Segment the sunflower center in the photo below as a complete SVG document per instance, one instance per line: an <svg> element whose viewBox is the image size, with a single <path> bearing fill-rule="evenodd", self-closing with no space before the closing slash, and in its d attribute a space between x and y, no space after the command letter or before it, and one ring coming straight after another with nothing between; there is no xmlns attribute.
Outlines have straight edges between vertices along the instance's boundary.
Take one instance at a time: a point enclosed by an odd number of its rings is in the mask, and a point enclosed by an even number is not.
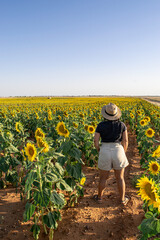
<svg viewBox="0 0 160 240"><path fill-rule="evenodd" d="M59 127L59 131L62 133L65 133L65 130L64 125L60 125Z"/></svg>
<svg viewBox="0 0 160 240"><path fill-rule="evenodd" d="M152 130L148 130L147 134L148 132L148 135L152 135Z"/></svg>
<svg viewBox="0 0 160 240"><path fill-rule="evenodd" d="M154 171L158 171L158 167L155 163L154 165L153 163L152 168Z"/></svg>
<svg viewBox="0 0 160 240"><path fill-rule="evenodd" d="M154 201L156 201L155 195L153 191L152 193L151 184L149 183L147 183L144 188L145 192L148 196L148 197Z"/></svg>
<svg viewBox="0 0 160 240"><path fill-rule="evenodd" d="M34 149L30 147L28 151L29 151L30 156L33 156L34 154Z"/></svg>

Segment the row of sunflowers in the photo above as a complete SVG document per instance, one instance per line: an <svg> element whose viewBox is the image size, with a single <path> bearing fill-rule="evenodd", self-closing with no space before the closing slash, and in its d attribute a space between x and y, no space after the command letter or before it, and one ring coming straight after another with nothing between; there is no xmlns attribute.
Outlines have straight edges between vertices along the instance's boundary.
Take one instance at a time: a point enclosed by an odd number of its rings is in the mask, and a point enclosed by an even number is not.
<svg viewBox="0 0 160 240"><path fill-rule="evenodd" d="M5 187L10 183L19 188L22 200L25 199L26 205L24 215L24 221L33 220L33 225L31 230L35 239L38 239L40 231L40 225L42 224L46 234L49 234L49 239L53 239L53 234L58 225L58 221L61 220L61 209L66 206L74 206L77 202L78 198L83 195L83 186L86 179L82 171L82 165L94 166L97 162L97 150L93 146L93 135L98 122L102 120L101 111L101 107L109 102L113 102L122 109L122 121L129 123L132 130L136 131L139 148L142 158L141 163L144 168L155 169L155 161L158 167L157 174L149 174L147 170L144 175L139 181L140 194L144 202L148 217L151 211L158 220L159 209L156 204L157 200L151 203L144 193L145 185L140 184L145 182L144 176L148 178L149 183L152 185L149 195L155 193L155 198L159 199L159 193L158 176L159 171L158 158L148 155L152 152L156 153L156 144L154 140L154 133L159 134L159 109L138 98L76 98L26 98L0 99L0 139L1 143L0 150L1 157L0 166L0 186ZM152 129L151 121L155 129ZM141 230L143 233L143 226L141 226ZM145 221L142 225L145 225Z"/></svg>
<svg viewBox="0 0 160 240"><path fill-rule="evenodd" d="M145 212L145 218L140 225L138 229L142 232L141 240L146 240L152 237L156 237L153 239L159 239L160 233L160 218L159 220L160 214L160 143L159 139L160 133L160 109L157 107L147 102L141 102L138 107L136 113L130 113L130 117L132 118L131 124L134 129L136 133L139 152L141 157L140 163L144 171L143 175L139 178L137 183L138 193L141 197L144 203L143 208Z"/></svg>

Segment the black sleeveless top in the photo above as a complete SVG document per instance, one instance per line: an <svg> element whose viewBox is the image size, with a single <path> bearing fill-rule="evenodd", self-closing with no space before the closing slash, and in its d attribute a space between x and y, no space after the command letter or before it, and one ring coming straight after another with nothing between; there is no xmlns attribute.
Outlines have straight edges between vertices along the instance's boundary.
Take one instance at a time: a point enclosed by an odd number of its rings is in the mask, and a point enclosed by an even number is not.
<svg viewBox="0 0 160 240"><path fill-rule="evenodd" d="M106 120L101 122L97 125L96 132L100 133L101 138L101 142L121 142L122 140L122 136L123 132L127 129L126 125L122 122L118 120L114 121Z"/></svg>

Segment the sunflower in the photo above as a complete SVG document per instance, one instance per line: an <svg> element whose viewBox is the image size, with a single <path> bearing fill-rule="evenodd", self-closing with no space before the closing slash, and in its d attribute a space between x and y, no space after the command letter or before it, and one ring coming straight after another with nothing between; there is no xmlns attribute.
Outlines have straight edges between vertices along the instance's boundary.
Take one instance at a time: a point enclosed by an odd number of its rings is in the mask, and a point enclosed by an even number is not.
<svg viewBox="0 0 160 240"><path fill-rule="evenodd" d="M87 132L88 129L88 125L85 125L84 128Z"/></svg>
<svg viewBox="0 0 160 240"><path fill-rule="evenodd" d="M69 136L69 132L66 128L64 122L59 122L57 125L56 129L59 135L61 136L68 137Z"/></svg>
<svg viewBox="0 0 160 240"><path fill-rule="evenodd" d="M38 137L45 138L45 135L41 128L37 128L35 132L35 137L37 138Z"/></svg>
<svg viewBox="0 0 160 240"><path fill-rule="evenodd" d="M20 122L16 122L16 123L15 127L17 132L19 132L23 131L23 127L21 123Z"/></svg>
<svg viewBox="0 0 160 240"><path fill-rule="evenodd" d="M37 136L36 138L38 147L41 148L43 148L42 152L48 152L49 150L49 146L46 141L42 138Z"/></svg>
<svg viewBox="0 0 160 240"><path fill-rule="evenodd" d="M88 127L88 132L92 134L96 131L95 130L94 126L90 125Z"/></svg>
<svg viewBox="0 0 160 240"><path fill-rule="evenodd" d="M142 114L141 110L138 110L137 113L140 117Z"/></svg>
<svg viewBox="0 0 160 240"><path fill-rule="evenodd" d="M39 119L39 116L37 112L36 115L36 119Z"/></svg>
<svg viewBox="0 0 160 240"><path fill-rule="evenodd" d="M34 144L28 143L27 144L25 148L25 154L29 157L27 158L31 161L35 161L34 160L37 154L36 148L35 148Z"/></svg>
<svg viewBox="0 0 160 240"><path fill-rule="evenodd" d="M146 201L144 200L148 201L148 204L149 206L153 204L153 206L157 208L160 201L159 197L156 191L157 191L157 187L155 185L154 181L152 179L150 180L145 176L141 178L138 181L137 187L139 187L140 188L138 195L140 195L142 199L142 200Z"/></svg>
<svg viewBox="0 0 160 240"><path fill-rule="evenodd" d="M84 178L83 176L80 181L80 185L84 185L84 184L86 180L85 176Z"/></svg>
<svg viewBox="0 0 160 240"><path fill-rule="evenodd" d="M159 158L160 156L160 144L157 149L153 152L152 157L156 157Z"/></svg>
<svg viewBox="0 0 160 240"><path fill-rule="evenodd" d="M58 119L61 120L61 116L59 115L58 114Z"/></svg>
<svg viewBox="0 0 160 240"><path fill-rule="evenodd" d="M73 121L73 126L76 128L78 128L78 124L74 122Z"/></svg>
<svg viewBox="0 0 160 240"><path fill-rule="evenodd" d="M145 135L148 137L152 138L154 136L155 132L152 128L148 128L145 132Z"/></svg>
<svg viewBox="0 0 160 240"><path fill-rule="evenodd" d="M50 114L48 114L48 119L49 121L52 120L52 115Z"/></svg>
<svg viewBox="0 0 160 240"><path fill-rule="evenodd" d="M143 120L140 121L140 125L143 126L145 126L149 123L143 119Z"/></svg>
<svg viewBox="0 0 160 240"><path fill-rule="evenodd" d="M150 118L151 117L147 116L143 118L145 119L144 120L148 122L150 122Z"/></svg>
<svg viewBox="0 0 160 240"><path fill-rule="evenodd" d="M84 119L84 114L82 113L80 113L79 116Z"/></svg>
<svg viewBox="0 0 160 240"><path fill-rule="evenodd" d="M130 113L130 116L133 120L134 116L133 113Z"/></svg>
<svg viewBox="0 0 160 240"><path fill-rule="evenodd" d="M157 175L159 173L160 169L160 165L155 161L151 161L149 164L149 170L152 174Z"/></svg>

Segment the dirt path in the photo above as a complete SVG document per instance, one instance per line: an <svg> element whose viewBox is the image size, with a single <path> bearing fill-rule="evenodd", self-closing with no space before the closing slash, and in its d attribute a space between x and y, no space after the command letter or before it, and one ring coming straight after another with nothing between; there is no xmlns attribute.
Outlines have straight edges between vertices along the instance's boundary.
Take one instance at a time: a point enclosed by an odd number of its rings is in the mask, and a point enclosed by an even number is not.
<svg viewBox="0 0 160 240"><path fill-rule="evenodd" d="M160 107L160 100L154 101L154 98L153 100L151 99L145 98L143 99L155 105Z"/></svg>
<svg viewBox="0 0 160 240"><path fill-rule="evenodd" d="M102 204L98 204L92 200L92 196L97 193L98 177L98 169L86 167L84 169L87 179L85 187L85 193L83 198L79 200L79 204L75 207L62 210L62 220L59 224L58 230L54 233L54 240L68 240L72 239L81 240L98 240L96 239L105 240L136 240L139 233L137 227L141 222L144 216L144 213L142 209L142 202L136 193L137 191L130 182L134 176L140 174L141 171L139 161L140 163L135 137L129 133L129 148L127 154L130 164L126 169L125 175L126 183L126 193L131 196L131 200L127 206L123 207L120 204L118 200L117 188L113 171L111 171L110 177L107 182L107 187L105 191L103 202ZM6 189L4 190L0 190L0 212L1 216L0 221L0 239L5 240L20 240L24 239L33 240L32 233L30 232L31 222L23 223L22 219L23 219L24 204L20 202L19 195L14 194L14 189ZM47 240L48 238L41 233L40 240Z"/></svg>

